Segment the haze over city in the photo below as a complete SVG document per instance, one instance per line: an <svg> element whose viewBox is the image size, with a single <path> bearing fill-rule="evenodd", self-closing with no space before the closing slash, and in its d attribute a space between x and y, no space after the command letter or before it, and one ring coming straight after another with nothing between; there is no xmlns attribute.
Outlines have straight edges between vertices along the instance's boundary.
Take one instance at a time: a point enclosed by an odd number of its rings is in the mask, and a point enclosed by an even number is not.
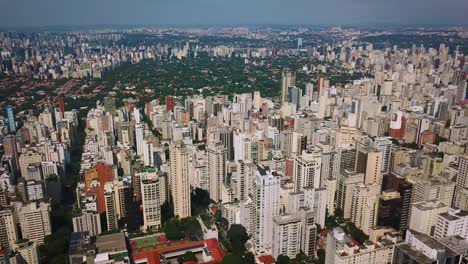
<svg viewBox="0 0 468 264"><path fill-rule="evenodd" d="M244 0L135 0L82 0L78 1L64 0L43 0L39 1L21 0L0 0L0 24L4 27L19 27L70 25L133 25L137 24L154 25L182 25L239 24L243 25L256 24L301 24L334 25L406 25L410 24L441 25L452 25L467 24L466 13L468 6L468 1L460 0L356 0L259 0L252 1Z"/></svg>
<svg viewBox="0 0 468 264"><path fill-rule="evenodd" d="M468 0L90 0L0 0L0 264L443 264L468 264Z"/></svg>

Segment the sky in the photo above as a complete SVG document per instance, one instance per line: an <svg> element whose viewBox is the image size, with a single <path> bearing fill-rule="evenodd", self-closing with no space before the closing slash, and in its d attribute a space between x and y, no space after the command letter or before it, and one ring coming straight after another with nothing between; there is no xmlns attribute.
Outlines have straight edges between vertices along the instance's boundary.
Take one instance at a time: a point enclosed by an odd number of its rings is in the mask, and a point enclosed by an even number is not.
<svg viewBox="0 0 468 264"><path fill-rule="evenodd" d="M412 25L418 24L431 25L468 25L468 0L0 0L0 27L68 26L79 25L211 25L297 24L324 25Z"/></svg>

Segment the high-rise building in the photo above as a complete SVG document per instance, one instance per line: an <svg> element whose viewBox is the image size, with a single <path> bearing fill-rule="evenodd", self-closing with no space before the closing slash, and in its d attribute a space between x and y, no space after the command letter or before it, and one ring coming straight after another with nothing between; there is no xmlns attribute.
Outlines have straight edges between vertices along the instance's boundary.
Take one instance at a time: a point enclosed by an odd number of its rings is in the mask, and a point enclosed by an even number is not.
<svg viewBox="0 0 468 264"><path fill-rule="evenodd" d="M22 177L27 178L28 178L28 168L30 164L39 164L43 161L42 159L42 155L32 150L28 150L26 153L22 153L19 158L19 165Z"/></svg>
<svg viewBox="0 0 468 264"><path fill-rule="evenodd" d="M133 186L129 181L125 180L120 180L118 181L114 181L114 188L116 211L117 217L121 226L125 226L129 230L136 230L137 226L135 215L136 213L134 201L134 197Z"/></svg>
<svg viewBox="0 0 468 264"><path fill-rule="evenodd" d="M348 171L341 171L337 180L336 205L337 209L341 210L345 219L351 218L352 197L353 197L354 190L356 187L364 182L364 174L360 173L355 173Z"/></svg>
<svg viewBox="0 0 468 264"><path fill-rule="evenodd" d="M217 202L222 200L222 186L226 181L226 168L227 154L227 150L222 142L217 141L208 145L207 150L207 165L208 171L209 189L210 197L213 201Z"/></svg>
<svg viewBox="0 0 468 264"><path fill-rule="evenodd" d="M435 227L439 214L448 212L449 208L448 206L436 200L432 200L430 201L426 201L412 204L411 214L409 224L409 229L413 230L417 232L432 236L434 235Z"/></svg>
<svg viewBox="0 0 468 264"><path fill-rule="evenodd" d="M445 213L441 213L437 216L437 220L434 233L434 237L437 239L446 237L451 236L460 236L464 238L468 238L468 212L463 210L453 208L449 208L449 210Z"/></svg>
<svg viewBox="0 0 468 264"><path fill-rule="evenodd" d="M181 218L183 218L191 216L190 191L190 181L192 156L189 150L182 141L173 142L170 151L170 173L169 178L171 194L174 206L174 215L178 216Z"/></svg>
<svg viewBox="0 0 468 264"><path fill-rule="evenodd" d="M170 96L166 96L165 98L166 108L168 111L174 112L174 110L175 102L174 97Z"/></svg>
<svg viewBox="0 0 468 264"><path fill-rule="evenodd" d="M43 244L46 236L51 234L50 208L50 204L45 202L33 202L20 206L18 211L19 221L21 228L22 237L38 243L39 245Z"/></svg>
<svg viewBox="0 0 468 264"><path fill-rule="evenodd" d="M382 170L383 156L383 152L380 151L374 148L368 147L362 147L357 149L355 169L357 173L365 173L365 181L364 179L365 184L375 184L382 185Z"/></svg>
<svg viewBox="0 0 468 264"><path fill-rule="evenodd" d="M459 158L458 173L456 179L454 199L454 207L461 208L459 209L467 210L468 208L468 155Z"/></svg>
<svg viewBox="0 0 468 264"><path fill-rule="evenodd" d="M381 172L384 173L388 173L390 168L390 162L392 147L392 141L386 138L377 138L372 142L372 146L379 151L383 153L382 169Z"/></svg>
<svg viewBox="0 0 468 264"><path fill-rule="evenodd" d="M144 124L138 124L136 125L135 126L135 137L136 143L137 155L142 156L143 156L144 152L144 132L145 128Z"/></svg>
<svg viewBox="0 0 468 264"><path fill-rule="evenodd" d="M14 162L13 166L14 166L13 170L18 171L19 169L19 154L16 137L13 135L7 135L2 139L2 143L4 151L4 155L8 157L12 157L12 158Z"/></svg>
<svg viewBox="0 0 468 264"><path fill-rule="evenodd" d="M378 210L379 202L380 186L376 184L368 185L358 184L354 190L352 198L351 215L351 221L366 234L370 233L372 227L376 226L377 222Z"/></svg>
<svg viewBox="0 0 468 264"><path fill-rule="evenodd" d="M12 249L14 245L14 244L18 239L17 225L15 217L14 217L12 208L4 208L0 210L0 248L8 249Z"/></svg>
<svg viewBox="0 0 468 264"><path fill-rule="evenodd" d="M117 230L118 228L118 217L117 213L115 197L114 187L112 182L109 182L105 184L104 189L104 195L106 214L107 226L107 230L110 231Z"/></svg>
<svg viewBox="0 0 468 264"><path fill-rule="evenodd" d="M291 87L295 86L295 77L296 79L295 73L289 70L285 70L282 74L281 99L281 103L283 104L288 101L287 99L289 86L290 87Z"/></svg>
<svg viewBox="0 0 468 264"><path fill-rule="evenodd" d="M258 166L256 172L254 186L252 192L252 202L253 200L251 217L252 227L252 240L257 252L260 254L271 252L272 248L273 230L273 218L279 214L280 206L279 198L280 184L280 177L272 174L268 167L262 167Z"/></svg>
<svg viewBox="0 0 468 264"><path fill-rule="evenodd" d="M153 173L149 173L143 174L140 179L141 183L142 206L143 208L143 228L145 231L151 229L158 229L161 225L161 207L162 203L161 201L160 184L161 184L158 176L155 171Z"/></svg>
<svg viewBox="0 0 468 264"><path fill-rule="evenodd" d="M20 240L15 243L12 254L11 253L9 262L12 264L35 264L40 263L39 252L39 243L35 241L31 240Z"/></svg>
<svg viewBox="0 0 468 264"><path fill-rule="evenodd" d="M292 259L296 257L296 255L300 253L301 249L300 244L301 246L302 222L299 216L293 215L279 215L273 218L273 242L272 255L275 259L280 255L287 256Z"/></svg>
<svg viewBox="0 0 468 264"><path fill-rule="evenodd" d="M303 150L302 155L298 156L294 159L294 164L293 181L295 185L295 190L298 191L302 190L305 187L312 187L315 189L320 187L321 179L320 180L321 172L322 158L320 150L321 149L315 148L311 149Z"/></svg>
<svg viewBox="0 0 468 264"><path fill-rule="evenodd" d="M72 218L73 227L73 231L76 232L88 232L90 236L94 236L98 235L102 232L101 229L101 222L100 215L95 212L91 211L84 211L77 215Z"/></svg>
<svg viewBox="0 0 468 264"><path fill-rule="evenodd" d="M11 105L7 105L5 109L7 115L8 123L8 128L10 132L16 132L16 128L15 117L14 113L13 108Z"/></svg>

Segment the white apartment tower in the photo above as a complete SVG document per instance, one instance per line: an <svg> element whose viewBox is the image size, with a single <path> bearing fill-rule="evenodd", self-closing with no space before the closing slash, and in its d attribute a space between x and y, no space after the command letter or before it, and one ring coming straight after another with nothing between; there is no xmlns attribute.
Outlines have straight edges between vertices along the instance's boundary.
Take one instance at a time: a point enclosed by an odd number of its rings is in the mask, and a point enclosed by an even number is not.
<svg viewBox="0 0 468 264"><path fill-rule="evenodd" d="M320 187L321 165L322 158L320 150L317 148L302 151L302 156L297 156L294 160L293 182L294 182L296 191L301 191L305 187L312 187L315 189Z"/></svg>
<svg viewBox="0 0 468 264"><path fill-rule="evenodd" d="M295 258L298 253L300 253L301 247L302 222L299 216L293 215L281 215L273 218L273 244L272 255L275 259L280 255L288 256L290 259Z"/></svg>
<svg viewBox="0 0 468 264"><path fill-rule="evenodd" d="M137 155L142 156L143 156L144 152L144 132L145 128L144 124L136 124L135 127L135 137L136 143Z"/></svg>
<svg viewBox="0 0 468 264"><path fill-rule="evenodd" d="M118 229L118 225L117 206L115 199L115 195L113 183L109 182L105 184L104 189L104 193L106 212L107 223L108 231L116 230Z"/></svg>
<svg viewBox="0 0 468 264"><path fill-rule="evenodd" d="M190 191L190 182L192 155L188 148L184 145L182 141L177 141L172 143L170 154L170 188L173 201L174 205L174 215L178 216L181 218L183 218L191 216Z"/></svg>
<svg viewBox="0 0 468 264"><path fill-rule="evenodd" d="M257 169L254 187L251 194L253 203L252 208L251 220L252 222L252 239L257 253L262 254L269 253L271 255L273 234L273 218L279 214L280 206L279 196L280 188L280 177L272 174L268 167L262 167L258 166Z"/></svg>
<svg viewBox="0 0 468 264"><path fill-rule="evenodd" d="M210 197L213 201L217 202L222 200L222 186L226 178L226 170L227 150L224 145L221 141L216 141L216 142L209 144L207 148L207 163L208 171L209 189Z"/></svg>
<svg viewBox="0 0 468 264"><path fill-rule="evenodd" d="M161 226L161 206L160 181L158 175L155 172L143 174L140 180L141 182L142 201L143 211L143 218L144 222L143 229L146 230L155 228L156 229Z"/></svg>

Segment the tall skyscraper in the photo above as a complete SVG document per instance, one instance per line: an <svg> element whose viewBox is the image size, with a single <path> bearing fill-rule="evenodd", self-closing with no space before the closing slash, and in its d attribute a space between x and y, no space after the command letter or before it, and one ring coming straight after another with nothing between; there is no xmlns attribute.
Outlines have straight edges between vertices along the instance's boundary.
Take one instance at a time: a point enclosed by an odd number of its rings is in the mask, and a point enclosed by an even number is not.
<svg viewBox="0 0 468 264"><path fill-rule="evenodd" d="M1 210L0 211L0 248L8 249L12 249L15 243L18 239L18 233L16 223L17 225L15 218L13 214L13 210L10 208L5 208Z"/></svg>
<svg viewBox="0 0 468 264"><path fill-rule="evenodd" d="M296 257L296 255L300 253L301 249L300 247L301 243L302 222L299 216L293 215L280 215L273 218L273 244L272 255L275 259L280 255L287 256L292 259Z"/></svg>
<svg viewBox="0 0 468 264"><path fill-rule="evenodd" d="M380 189L380 185L375 184L369 185L359 184L354 190L352 198L351 215L351 221L366 234L370 233L372 227L374 227L377 223L379 201Z"/></svg>
<svg viewBox="0 0 468 264"><path fill-rule="evenodd" d="M10 132L16 132L16 128L15 119L13 108L11 105L7 105L5 109L7 115L8 123L8 128Z"/></svg>
<svg viewBox="0 0 468 264"><path fill-rule="evenodd" d="M210 197L213 201L217 202L222 200L222 186L226 180L226 168L227 154L227 150L222 142L217 141L208 145L207 150L207 163L208 171L209 189Z"/></svg>
<svg viewBox="0 0 468 264"><path fill-rule="evenodd" d="M137 228L137 224L135 220L135 209L136 205L134 203L133 186L129 181L123 180L114 181L114 189L116 210L116 214L119 220L121 225L125 225L128 230L134 230Z"/></svg>
<svg viewBox="0 0 468 264"><path fill-rule="evenodd" d="M3 136L2 142L4 151L4 155L12 157L14 162L13 166L14 166L13 170L19 171L19 154L16 137L13 135L8 135L4 137Z"/></svg>
<svg viewBox="0 0 468 264"><path fill-rule="evenodd" d="M50 203L40 202L31 202L31 203L24 205L20 207L18 213L22 236L27 239L37 242L39 245L43 244L46 236L51 234L50 207Z"/></svg>
<svg viewBox="0 0 468 264"><path fill-rule="evenodd" d="M289 70L285 70L282 74L282 78L281 95L281 104L282 104L288 101L288 91L289 87L291 87L295 86L295 77L296 79L295 73Z"/></svg>
<svg viewBox="0 0 468 264"><path fill-rule="evenodd" d="M308 187L319 188L320 186L321 167L322 163L322 157L319 149L317 148L302 151L302 156L295 157L294 162L293 182L294 182L296 191L301 191L304 187Z"/></svg>
<svg viewBox="0 0 468 264"><path fill-rule="evenodd" d="M191 216L190 191L190 181L192 156L189 150L182 141L176 141L171 144L170 155L170 186L171 194L174 206L174 215L178 216L181 218L183 218Z"/></svg>
<svg viewBox="0 0 468 264"><path fill-rule="evenodd" d="M154 172L142 174L141 180L141 193L142 197L143 217L143 221L144 223L143 228L145 231L149 229L158 229L161 225L161 207L162 203L161 201L160 184L159 178L155 171Z"/></svg>
<svg viewBox="0 0 468 264"><path fill-rule="evenodd" d="M145 126L142 124L136 124L135 127L135 136L137 153L139 156L143 156L144 152L144 134Z"/></svg>
<svg viewBox="0 0 468 264"><path fill-rule="evenodd" d="M175 102L174 97L170 96L166 96L165 98L166 108L168 111L174 112L174 110Z"/></svg>
<svg viewBox="0 0 468 264"><path fill-rule="evenodd" d="M392 146L392 141L386 138L377 138L372 142L372 146L383 153L382 167L381 171L385 174L389 172Z"/></svg>
<svg viewBox="0 0 468 264"><path fill-rule="evenodd" d="M454 207L461 208L459 209L467 210L468 208L468 155L459 158L458 173L456 179L455 191L454 198Z"/></svg>
<svg viewBox="0 0 468 264"><path fill-rule="evenodd" d="M297 41L297 49L299 49L299 50L303 48L303 39L302 38L298 38Z"/></svg>
<svg viewBox="0 0 468 264"><path fill-rule="evenodd" d="M272 174L268 167L262 167L258 166L256 173L252 196L252 212L251 216L254 217L251 219L252 225L252 240L257 252L263 253L272 251L273 227L273 218L279 214L280 206L279 200L280 182L280 177Z"/></svg>
<svg viewBox="0 0 468 264"><path fill-rule="evenodd" d="M320 97L322 95L325 89L325 80L322 76L318 76L317 85L317 91Z"/></svg>
<svg viewBox="0 0 468 264"><path fill-rule="evenodd" d="M113 184L112 182L109 182L105 184L104 188L105 210L106 208L107 229L109 231L117 230L118 228L118 219L116 207L115 195L114 191Z"/></svg>
<svg viewBox="0 0 468 264"><path fill-rule="evenodd" d="M365 184L374 184L382 185L382 172L383 156L383 152L371 147L361 147L357 150L356 157L355 171L358 173L365 173Z"/></svg>

